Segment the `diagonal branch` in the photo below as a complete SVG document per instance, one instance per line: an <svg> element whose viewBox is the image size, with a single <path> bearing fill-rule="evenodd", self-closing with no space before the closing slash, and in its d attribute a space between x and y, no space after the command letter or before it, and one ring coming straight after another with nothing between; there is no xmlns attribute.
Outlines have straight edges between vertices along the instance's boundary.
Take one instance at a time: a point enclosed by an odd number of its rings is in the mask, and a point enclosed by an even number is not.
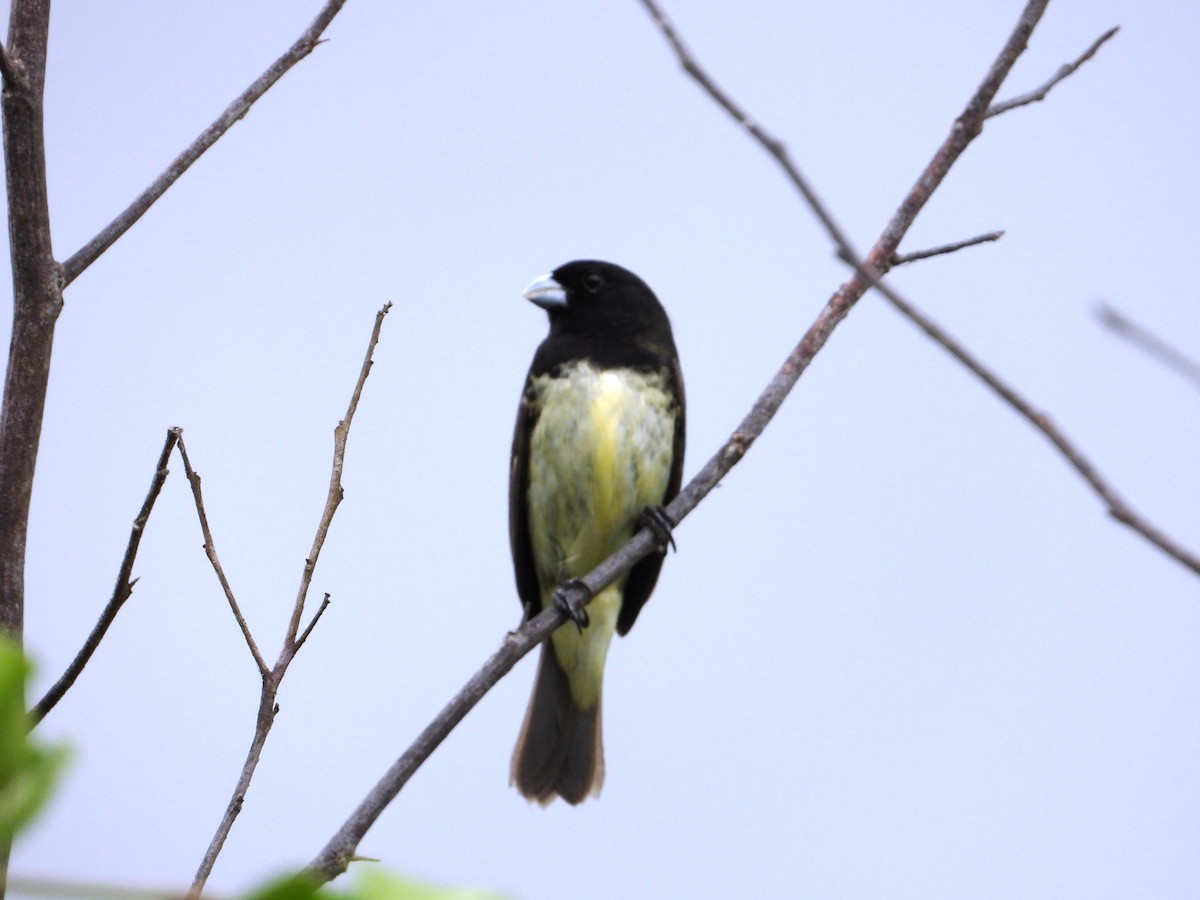
<svg viewBox="0 0 1200 900"><path fill-rule="evenodd" d="M292 67L311 53L320 42L321 35L347 0L328 0L309 27L285 53L281 56L178 156L158 178L103 230L62 264L63 287L70 284L129 229L187 170L205 152L248 112L251 106L260 98Z"/></svg>
<svg viewBox="0 0 1200 900"><path fill-rule="evenodd" d="M565 621L561 612L553 605L508 635L500 647L381 778L328 843L309 864L307 871L319 882L329 881L347 869L363 836L424 761L483 696L515 663ZM787 395L839 323L870 286L871 280L857 272L836 291L730 437L677 497L665 509L670 520L677 525L743 457L786 399ZM1048 0L1031 0L1003 50L922 176L908 194L871 251L870 260L889 260L910 225L949 169L981 128L982 116L1025 45ZM585 600L651 552L658 540L645 528L584 578L577 589ZM671 27L653 0L642 0L662 29ZM759 128L746 117L738 120L748 129ZM722 104L736 117L736 105ZM787 151L772 154L783 163ZM671 45L682 47L676 35Z"/></svg>
<svg viewBox="0 0 1200 900"><path fill-rule="evenodd" d="M1084 454L1052 421L1046 414L1038 410L997 375L979 361L943 329L884 282L877 282L874 286L895 308L912 321L989 387L1048 439L1077 473L1101 499L1114 519L1129 527L1196 574L1200 574L1200 557L1186 549L1137 513L1098 472L1094 465Z"/></svg>
<svg viewBox="0 0 1200 900"><path fill-rule="evenodd" d="M220 584L261 676L265 679L269 676L270 670L260 652L237 602L229 582L218 559L212 534L209 526L202 496L200 475L193 470L180 429L177 435L177 446L183 462L186 476L191 487L204 540L203 548L219 580Z"/></svg>
<svg viewBox="0 0 1200 900"><path fill-rule="evenodd" d="M96 650L124 603L131 595L136 579L131 579L132 571L143 533L151 512L168 474L167 463L180 434L180 428L171 428L168 433L158 461L149 491L134 522L112 596L79 652L63 674L30 711L31 726L39 723L71 687Z"/></svg>

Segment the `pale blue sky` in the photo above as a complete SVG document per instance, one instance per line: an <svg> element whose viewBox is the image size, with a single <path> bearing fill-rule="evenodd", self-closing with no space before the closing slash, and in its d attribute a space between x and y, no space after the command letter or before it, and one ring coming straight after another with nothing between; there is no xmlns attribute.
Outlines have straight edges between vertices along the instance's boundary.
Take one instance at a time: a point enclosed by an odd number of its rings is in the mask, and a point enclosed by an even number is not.
<svg viewBox="0 0 1200 900"><path fill-rule="evenodd" d="M409 4L350 0L316 53L285 78L117 245L71 287L59 329L29 540L27 642L41 669L35 695L68 663L105 601L167 427L183 426L226 570L264 650L274 659L325 493L333 428L344 410L377 308L394 303L350 440L342 504L312 588L334 602L288 676L264 761L210 885L231 892L310 859L384 770L519 619L506 536L507 451L521 380L546 323L519 292L531 278L577 256L608 258L643 275L671 313L689 387L689 476L718 447L845 274L820 230L771 162L683 75L638 2ZM867 297L837 332L749 457L679 529L655 597L610 657L605 700L608 777L602 798L580 807L531 808L507 784L508 761L533 678L528 660L483 701L384 815L359 850L417 878L499 889L523 900L630 897L1165 898L1200 895L1200 582L1112 520L1045 441L880 300ZM1122 33L1044 103L992 120L917 222L905 250L1005 228L1004 241L898 271L893 282L1056 420L1132 503L1192 549L1200 548L1200 400L1194 388L1097 327L1090 310L1102 298L1200 357L1194 284L1200 11L1193 3L1054 2L1002 97L1035 87L1114 23ZM14 871L144 885L186 885L224 808L251 735L259 685L208 562L177 460L141 547L136 591L93 663L42 730L75 746L74 762L49 813L15 850ZM786 144L860 247L871 244L1005 41L1021 3L692 3L666 8L712 74ZM319 2L98 3L57 0L52 23L46 123L55 247L63 259L103 226L303 30Z"/></svg>

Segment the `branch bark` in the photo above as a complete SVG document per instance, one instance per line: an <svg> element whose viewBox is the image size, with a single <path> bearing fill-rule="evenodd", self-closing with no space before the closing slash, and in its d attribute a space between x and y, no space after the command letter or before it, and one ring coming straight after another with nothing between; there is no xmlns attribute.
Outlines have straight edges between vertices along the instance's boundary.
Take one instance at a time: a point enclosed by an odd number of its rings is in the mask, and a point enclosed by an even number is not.
<svg viewBox="0 0 1200 900"><path fill-rule="evenodd" d="M423 762L481 698L515 663L565 621L562 614L552 606L509 634L500 647L382 777L306 869L321 884L346 871L363 836ZM871 279L857 271L834 294L727 441L665 510L673 523L678 525L742 458L779 409L794 385L841 321L871 285ZM982 118L1002 82L1023 49L1048 0L1032 0L1006 44L951 131L868 255L875 267L891 258L904 234L955 161L981 129ZM593 595L654 549L656 538L645 528L587 576L577 588L585 599ZM755 136L767 134L708 81L723 107ZM683 46L654 0L641 0L677 50ZM791 164L782 145L768 137L757 137L801 184L808 185ZM684 67L707 78L701 69Z"/></svg>
<svg viewBox="0 0 1200 900"><path fill-rule="evenodd" d="M62 284L52 250L46 183L43 123L43 94L49 19L49 0L17 0L11 7L9 35L10 59L20 65L23 75L20 87L6 86L0 101L3 113L9 236L14 298L12 335L0 419L0 628L19 641L23 632L24 565L28 515L48 382L55 325L62 307Z"/></svg>

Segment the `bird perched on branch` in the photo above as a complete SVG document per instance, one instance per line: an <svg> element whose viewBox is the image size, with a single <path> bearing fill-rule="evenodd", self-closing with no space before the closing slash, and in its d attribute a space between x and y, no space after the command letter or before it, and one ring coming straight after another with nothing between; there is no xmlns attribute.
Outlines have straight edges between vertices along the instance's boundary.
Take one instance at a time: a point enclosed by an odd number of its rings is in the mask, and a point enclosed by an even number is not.
<svg viewBox="0 0 1200 900"><path fill-rule="evenodd" d="M670 538L670 524L661 508L680 490L685 440L685 406L683 382L668 316L652 291L638 276L612 263L585 260L568 263L529 285L523 296L549 313L550 333L537 349L526 380L515 428L510 473L510 537L518 591L527 619L554 603L572 618L543 643L533 692L512 760L512 781L526 798L545 804L558 795L573 805L600 791L604 776L601 713L603 667L612 635L628 633L654 588ZM583 576L619 548L643 525L654 529L660 548L597 594L585 608L558 588Z"/></svg>

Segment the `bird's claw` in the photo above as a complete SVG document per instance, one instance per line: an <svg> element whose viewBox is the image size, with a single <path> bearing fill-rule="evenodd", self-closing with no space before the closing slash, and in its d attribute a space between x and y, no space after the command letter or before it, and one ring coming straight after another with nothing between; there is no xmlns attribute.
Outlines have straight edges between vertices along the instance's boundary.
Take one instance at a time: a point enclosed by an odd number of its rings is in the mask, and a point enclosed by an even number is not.
<svg viewBox="0 0 1200 900"><path fill-rule="evenodd" d="M579 579L571 579L558 587L553 596L554 607L564 614L566 618L574 622L581 633L588 625L590 620L586 608L586 604L591 598L591 592Z"/></svg>
<svg viewBox="0 0 1200 900"><path fill-rule="evenodd" d="M674 525L662 506L647 506L638 517L638 525L651 531L656 541L656 545L660 552L665 554L668 547L672 550L677 550L672 533Z"/></svg>

